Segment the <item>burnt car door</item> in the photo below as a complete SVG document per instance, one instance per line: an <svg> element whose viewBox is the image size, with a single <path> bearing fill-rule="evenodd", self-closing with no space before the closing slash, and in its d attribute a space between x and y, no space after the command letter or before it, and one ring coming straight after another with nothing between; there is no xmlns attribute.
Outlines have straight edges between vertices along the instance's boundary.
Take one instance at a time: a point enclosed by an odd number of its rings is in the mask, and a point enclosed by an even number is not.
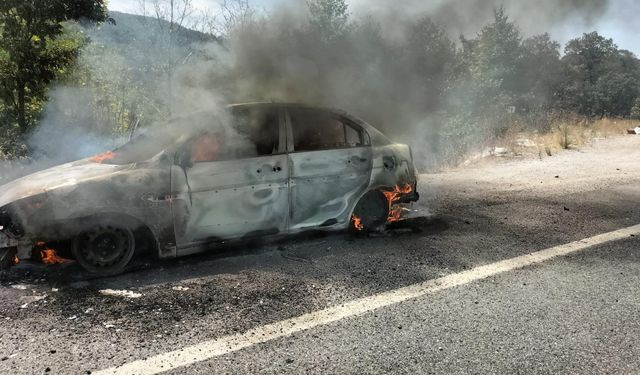
<svg viewBox="0 0 640 375"><path fill-rule="evenodd" d="M283 115L277 107L267 106L246 106L230 109L230 124L220 129L202 132L186 142L179 153L181 168L174 167L172 174L172 189L179 194L172 200L178 255L193 252L196 245L206 242L219 242L229 239L249 237L286 231L288 208L288 162L286 151Z"/></svg>
<svg viewBox="0 0 640 375"><path fill-rule="evenodd" d="M372 154L369 137L364 129L344 116L325 110L300 107L289 107L287 111L287 144L291 174L289 181L290 189L290 231L295 232L306 228L342 226L350 220L351 211L357 200L369 185L372 162Z"/></svg>

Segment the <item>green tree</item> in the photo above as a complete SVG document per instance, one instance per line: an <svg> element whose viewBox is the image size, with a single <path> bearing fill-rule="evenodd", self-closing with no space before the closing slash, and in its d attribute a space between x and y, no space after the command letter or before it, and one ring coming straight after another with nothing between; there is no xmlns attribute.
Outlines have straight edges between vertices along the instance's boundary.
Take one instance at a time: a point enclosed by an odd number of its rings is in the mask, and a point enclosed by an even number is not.
<svg viewBox="0 0 640 375"><path fill-rule="evenodd" d="M408 31L407 46L408 53L414 56L420 61L420 65L423 65L425 72L431 75L445 73L442 63L447 63L455 56L455 48L454 44L448 37L445 31L433 22L430 18L426 17L421 19L409 25Z"/></svg>
<svg viewBox="0 0 640 375"><path fill-rule="evenodd" d="M640 94L640 62L631 52L618 49L612 39L607 39L596 32L592 32L575 39L569 41L565 48L565 55L562 59L565 80L560 91L563 108L575 111L586 116L629 116L632 107L636 99Z"/></svg>
<svg viewBox="0 0 640 375"><path fill-rule="evenodd" d="M637 98L634 102L634 104L632 108L631 109L630 117L633 119L638 120L640 120L640 98Z"/></svg>
<svg viewBox="0 0 640 375"><path fill-rule="evenodd" d="M29 107L39 100L44 100L46 87L58 74L73 62L81 45L76 38L62 38L65 21L78 20L91 22L107 20L106 5L105 0L2 0L0 4L0 99L4 107L9 109L18 125L20 134L24 134L30 127Z"/></svg>
<svg viewBox="0 0 640 375"><path fill-rule="evenodd" d="M404 74L409 74L419 79L408 77L404 80L409 84L418 85L417 90L411 96L422 102L432 111L440 107L440 99L453 78L456 56L456 49L454 44L448 37L445 31L439 27L430 18L422 18L408 27L408 38L404 50L404 59L400 61L407 69L397 69Z"/></svg>
<svg viewBox="0 0 640 375"><path fill-rule="evenodd" d="M516 85L516 90L519 94L520 100L518 107L523 108L529 111L543 110L545 111L551 109L555 100L555 94L559 87L562 81L562 67L560 59L560 44L550 38L550 34L543 34L531 37L523 41L522 46L522 57L519 61L518 68L518 75L520 79Z"/></svg>
<svg viewBox="0 0 640 375"><path fill-rule="evenodd" d="M459 59L457 77L451 101L455 103L458 111L451 119L450 130L464 129L464 135L459 137L479 140L492 137L504 131L510 124L510 109L517 105L519 96L521 95L519 83L521 79L518 68L523 55L521 34L515 24L509 20L503 7L495 9L493 22L483 27L476 37L471 39L461 38L462 49L459 53Z"/></svg>
<svg viewBox="0 0 640 375"><path fill-rule="evenodd" d="M522 38L520 32L514 23L510 21L502 6L494 11L494 22L483 27L475 39L468 40L462 37L463 54L462 52L463 64L472 77L479 83L487 88L488 99L505 94L512 97L516 93L520 79L517 68L522 56Z"/></svg>
<svg viewBox="0 0 640 375"><path fill-rule="evenodd" d="M322 38L326 41L332 41L342 36L348 32L350 28L348 5L346 0L309 0L307 4L310 12L310 24L313 30Z"/></svg>

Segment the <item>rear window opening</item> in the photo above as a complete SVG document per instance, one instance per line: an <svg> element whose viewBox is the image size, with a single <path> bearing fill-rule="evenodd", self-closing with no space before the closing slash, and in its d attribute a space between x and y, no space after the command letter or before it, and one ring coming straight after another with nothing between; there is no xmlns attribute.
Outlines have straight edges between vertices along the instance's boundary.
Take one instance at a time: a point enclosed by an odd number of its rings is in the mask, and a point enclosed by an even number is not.
<svg viewBox="0 0 640 375"><path fill-rule="evenodd" d="M364 131L349 123L345 120L333 114L322 111L307 109L294 109L290 111L293 135L294 150L299 152L302 151L314 151L347 148L360 147L365 145Z"/></svg>

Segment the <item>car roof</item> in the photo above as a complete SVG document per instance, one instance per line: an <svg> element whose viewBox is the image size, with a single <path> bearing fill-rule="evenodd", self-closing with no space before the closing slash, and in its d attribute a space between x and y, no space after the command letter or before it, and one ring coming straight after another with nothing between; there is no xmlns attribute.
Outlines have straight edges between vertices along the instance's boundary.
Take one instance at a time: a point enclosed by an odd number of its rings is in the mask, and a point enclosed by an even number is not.
<svg viewBox="0 0 640 375"><path fill-rule="evenodd" d="M297 108L312 109L330 112L334 114L342 116L357 124L366 130L371 138L372 144L377 145L383 145L393 143L382 133L379 130L363 120L345 111L340 109L320 106L297 102L263 102L250 102L230 104L223 107L229 109L247 107L251 107L270 106L284 108ZM189 116L208 114L214 112L214 110L204 110L186 115L175 117L172 120L191 117Z"/></svg>
<svg viewBox="0 0 640 375"><path fill-rule="evenodd" d="M230 108L249 107L254 106L271 106L291 108L301 108L314 109L328 111L340 114L344 114L347 113L342 110L335 108L326 107L315 105L299 102L268 102L254 102L238 103L230 104L225 107Z"/></svg>
<svg viewBox="0 0 640 375"><path fill-rule="evenodd" d="M258 101L256 102L250 102L230 104L225 107L230 108L254 107L265 106L269 106L289 108L295 108L312 109L330 112L338 115L343 116L356 123L367 131L372 139L373 144L382 145L392 143L387 137L376 128L363 120L341 109L321 106L298 102L278 102Z"/></svg>

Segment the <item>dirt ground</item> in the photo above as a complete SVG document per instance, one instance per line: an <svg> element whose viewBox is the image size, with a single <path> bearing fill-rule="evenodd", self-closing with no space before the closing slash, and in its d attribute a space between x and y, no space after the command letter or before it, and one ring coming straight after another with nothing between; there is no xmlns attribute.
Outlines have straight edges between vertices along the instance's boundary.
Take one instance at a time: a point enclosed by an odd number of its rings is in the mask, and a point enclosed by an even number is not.
<svg viewBox="0 0 640 375"><path fill-rule="evenodd" d="M84 277L75 265L37 267L24 265L15 268L0 285L0 373L88 373L250 329L369 296L640 223L640 135L598 140L587 146L541 159L490 158L461 168L420 176L421 201L414 205L414 218L393 226L384 235L356 236L346 233L293 238L283 242L242 246L227 251L162 262L144 262L120 277L96 279ZM522 373L636 373L640 365L640 320L640 255L637 236L558 259L425 296L275 340L172 370L177 373Z"/></svg>

